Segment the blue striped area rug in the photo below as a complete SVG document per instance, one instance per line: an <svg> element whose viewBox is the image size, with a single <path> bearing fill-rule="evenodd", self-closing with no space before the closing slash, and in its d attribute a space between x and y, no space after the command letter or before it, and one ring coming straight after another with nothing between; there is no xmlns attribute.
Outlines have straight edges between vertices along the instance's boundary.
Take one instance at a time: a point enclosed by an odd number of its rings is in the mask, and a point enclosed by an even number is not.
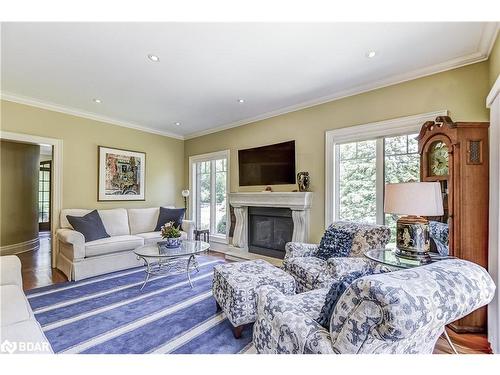
<svg viewBox="0 0 500 375"><path fill-rule="evenodd" d="M200 273L192 272L193 289L189 284L185 273L153 276L141 292L141 288L144 278L144 267L121 271L76 282L71 282L30 290L27 295L37 320L41 325L55 353L105 353L126 354L163 353L224 354L253 352L251 326L246 327L240 339L235 339L232 334L231 325L222 312L216 312L216 306L211 290L214 265L225 262L221 258L200 255L198 259Z"/></svg>

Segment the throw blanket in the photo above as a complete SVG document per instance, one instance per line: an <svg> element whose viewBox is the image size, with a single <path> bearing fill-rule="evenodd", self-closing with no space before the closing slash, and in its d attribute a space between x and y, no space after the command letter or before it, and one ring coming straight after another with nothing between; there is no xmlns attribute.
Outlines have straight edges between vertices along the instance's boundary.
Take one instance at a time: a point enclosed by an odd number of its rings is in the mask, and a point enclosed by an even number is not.
<svg viewBox="0 0 500 375"><path fill-rule="evenodd" d="M345 257L349 256L351 250L354 237L358 229L357 227L348 228L350 227L336 228L333 223L325 232L322 238L315 256L321 259L326 260L332 257Z"/></svg>

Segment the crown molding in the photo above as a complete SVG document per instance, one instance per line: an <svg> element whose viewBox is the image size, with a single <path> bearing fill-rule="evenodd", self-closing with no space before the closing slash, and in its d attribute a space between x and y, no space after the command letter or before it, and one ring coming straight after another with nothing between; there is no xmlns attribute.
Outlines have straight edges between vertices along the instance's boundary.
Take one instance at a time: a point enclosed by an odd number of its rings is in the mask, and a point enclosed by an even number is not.
<svg viewBox="0 0 500 375"><path fill-rule="evenodd" d="M387 78L367 84L361 85L329 95L318 98L286 107L250 118L212 128L202 131L191 133L185 136L186 140L195 138L233 128L285 114L307 108L371 91L428 76L480 62L484 61L488 59L494 44L499 28L499 22L487 22L484 27L478 47L478 51L471 54L459 57L448 61Z"/></svg>
<svg viewBox="0 0 500 375"><path fill-rule="evenodd" d="M184 140L184 136L170 132L147 127L133 123L100 115L90 112L83 111L75 108L60 105L44 101L37 99L19 95L3 91L0 94L1 99L8 101L26 105L75 116L105 123L115 125L145 132L164 136L181 140Z"/></svg>
<svg viewBox="0 0 500 375"><path fill-rule="evenodd" d="M9 101L85 118L101 122L182 140L187 140L215 133L260 121L281 115L334 101L405 82L484 61L488 59L499 31L499 22L486 22L483 28L477 51L473 53L431 66L419 69L348 89L336 92L332 94L296 104L265 113L226 124L222 124L208 129L184 135L152 128L118 119L102 116L97 114L36 99L3 91L0 95L2 99Z"/></svg>

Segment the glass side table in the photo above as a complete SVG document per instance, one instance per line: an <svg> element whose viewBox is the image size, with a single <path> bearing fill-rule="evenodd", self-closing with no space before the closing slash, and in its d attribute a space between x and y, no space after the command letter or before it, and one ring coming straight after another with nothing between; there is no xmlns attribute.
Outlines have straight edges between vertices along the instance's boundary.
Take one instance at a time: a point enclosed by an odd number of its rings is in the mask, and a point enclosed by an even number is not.
<svg viewBox="0 0 500 375"><path fill-rule="evenodd" d="M430 264L441 260L448 259L453 259L456 257L450 256L442 256L438 254L430 254L431 258L431 263L420 263L420 261L398 257L393 249L385 249L373 249L369 250L364 253L365 257L376 262L387 265L403 269L408 269L425 265L426 264ZM456 348L452 342L445 328L444 333L445 338L452 350L455 354L459 354Z"/></svg>

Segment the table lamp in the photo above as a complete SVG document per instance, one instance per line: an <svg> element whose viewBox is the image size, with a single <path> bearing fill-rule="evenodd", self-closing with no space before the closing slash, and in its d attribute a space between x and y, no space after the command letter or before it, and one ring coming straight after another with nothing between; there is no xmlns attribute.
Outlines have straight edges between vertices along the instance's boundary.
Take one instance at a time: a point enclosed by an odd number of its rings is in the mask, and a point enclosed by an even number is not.
<svg viewBox="0 0 500 375"><path fill-rule="evenodd" d="M385 191L384 212L399 215L404 215L397 220L396 241L396 255L407 259L418 260L422 263L427 263L430 261L429 250L430 248L428 220L422 216L439 216L443 215L443 204L440 182L411 182L407 183L385 184Z"/></svg>

